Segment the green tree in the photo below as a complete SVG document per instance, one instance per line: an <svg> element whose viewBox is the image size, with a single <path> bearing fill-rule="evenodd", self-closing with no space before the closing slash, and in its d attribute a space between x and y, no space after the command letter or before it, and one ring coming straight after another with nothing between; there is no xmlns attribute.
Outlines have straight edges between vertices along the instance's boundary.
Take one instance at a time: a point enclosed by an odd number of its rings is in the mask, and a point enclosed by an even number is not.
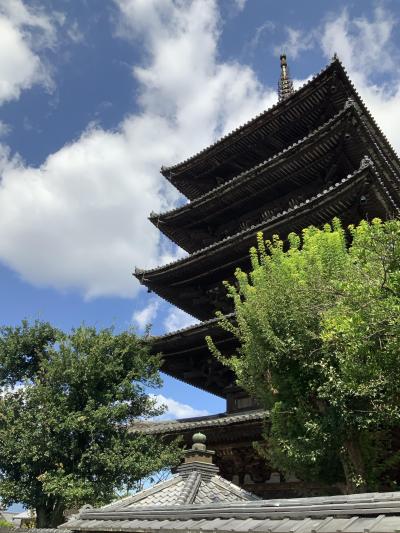
<svg viewBox="0 0 400 533"><path fill-rule="evenodd" d="M301 478L342 484L343 490L353 492L394 486L400 462L400 453L391 440L400 421L400 284L400 221L375 221L371 223L363 222L345 232L337 219L320 230L310 226L300 235L290 234L287 245L277 237L264 242L262 234L258 234L258 247L251 250L252 269L249 275L237 269L235 284L226 284L229 297L233 299L237 319L233 325L220 314L222 327L232 332L241 342L237 353L222 356L209 338L208 343L214 354L235 371L238 383L253 395L270 413L266 437L268 458L285 472L296 472Z"/></svg>
<svg viewBox="0 0 400 533"><path fill-rule="evenodd" d="M97 331L93 328L81 326L66 335L47 323L39 322L31 324L24 321L20 327L3 327L0 331L0 384L2 391L0 398L0 496L4 504L20 502L36 510L37 527L55 527L63 521L63 514L66 508L75 508L85 503L96 505L110 501L118 490L134 489L139 480L163 468L172 466L179 460L180 452L175 444L168 445L154 437L129 431L132 422L140 417L149 417L160 413L152 397L146 393L146 387L160 386L159 358L150 354L147 343L130 332L114 334L111 328Z"/></svg>

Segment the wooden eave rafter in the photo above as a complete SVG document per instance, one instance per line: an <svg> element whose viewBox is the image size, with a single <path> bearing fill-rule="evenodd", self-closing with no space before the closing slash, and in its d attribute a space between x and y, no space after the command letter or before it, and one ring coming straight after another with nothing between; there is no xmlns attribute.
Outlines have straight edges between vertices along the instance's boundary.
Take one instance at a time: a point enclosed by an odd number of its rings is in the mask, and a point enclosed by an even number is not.
<svg viewBox="0 0 400 533"><path fill-rule="evenodd" d="M358 197L363 194L365 184L370 184L374 192L379 191L377 205L373 205L374 215L378 212L394 212L397 206L385 184L374 168L371 162L327 189L293 207L282 212L268 220L197 252L183 259L155 269L138 273L137 276L141 282L171 303L202 320L210 319L215 309L211 303L200 306L193 302L193 298L184 299L183 292L187 286L200 295L211 278L222 281L228 272L233 272L235 266L248 263L248 250L255 241L255 234L262 230L268 238L275 233L285 235L290 231L298 231L310 224L318 225L340 215L347 223L345 213L354 208ZM352 217L351 222L357 222Z"/></svg>
<svg viewBox="0 0 400 533"><path fill-rule="evenodd" d="M347 98L351 96L359 106L362 112L367 118L371 126L371 132L386 158L393 163L398 173L400 169L400 162L395 152L387 139L369 112L353 85L340 61L335 57L330 64L311 80L291 96L261 114L204 150L185 161L176 165L161 169L162 173L169 180L190 199L200 196L209 189L200 188L195 184L201 182L202 174L196 170L201 164L205 168L211 168L215 174L214 164L223 164L224 160L229 160L229 151L235 150L239 159L249 148L249 143L254 144L254 135L260 135L265 129L269 129L277 120L279 125L286 119L297 113L297 122L306 122L308 117L316 106L324 104L326 108L332 107L332 103L336 101L334 108L338 111L342 106ZM186 186L192 189L188 194L178 185L181 178L185 178ZM325 101L321 102L317 99L320 92ZM311 107L303 110L304 102L308 103ZM290 141L283 144L281 148L290 143ZM344 93L339 95L338 88ZM323 116L322 108L318 111ZM304 135L299 134L297 139ZM295 134L292 141L296 139Z"/></svg>
<svg viewBox="0 0 400 533"><path fill-rule="evenodd" d="M203 362L204 365L208 366L208 361L211 356L209 349L205 341L205 336L210 335L218 348L224 353L233 353L238 345L238 341L228 332L219 326L218 319L211 319L211 320L162 336L150 338L152 353L162 353L162 363L161 370L165 373L179 380L221 397L226 397L226 392L223 387L219 388L213 383L209 383L206 377L195 371L196 380L193 376L188 373L193 370L195 366L194 362ZM218 365L221 371L225 370L222 364L217 365L213 371L218 371ZM227 315L228 319L234 320L234 314ZM231 375L227 373L227 378Z"/></svg>
<svg viewBox="0 0 400 533"><path fill-rule="evenodd" d="M268 203L279 199L279 193L285 185L291 184L294 191L306 184L305 180L309 181L314 167L317 174L322 170L317 167L324 160L328 160L332 169L330 153L336 157L335 150L340 138L343 146L343 134L356 125L349 122L354 121L358 127L363 125L361 117L355 105L348 105L330 120L319 128L273 157L251 169L238 175L230 181L212 190L190 203L160 215L152 215L151 220L162 232L182 248L189 252L195 252L199 247L195 238L195 228L201 225L211 226L220 218L222 213L229 211L229 218L238 222L235 233L240 230L239 223L244 217L243 205L248 204L250 198L255 197L260 204L260 197L264 197L263 208L268 209ZM368 150L368 145L359 150L359 161ZM215 242L218 238L209 236Z"/></svg>
<svg viewBox="0 0 400 533"><path fill-rule="evenodd" d="M253 119L187 160L179 164L167 167L162 167L161 172L177 189L192 200L211 188L201 180L212 177L227 180L245 168L254 165L257 158L257 147L255 154L251 156L252 147L258 145L269 146L269 156L278 152L296 139L304 136L306 131L304 128L313 129L316 120L321 117L322 107L326 106L331 99L338 100L337 110L341 108L349 93L334 94L331 87L335 82L336 71L342 67L339 61L335 59L323 70L290 97L276 104ZM290 124L291 135L278 140L284 130L284 126ZM264 159L268 150L266 147L259 155L258 162ZM228 165L231 169L226 176L219 176Z"/></svg>

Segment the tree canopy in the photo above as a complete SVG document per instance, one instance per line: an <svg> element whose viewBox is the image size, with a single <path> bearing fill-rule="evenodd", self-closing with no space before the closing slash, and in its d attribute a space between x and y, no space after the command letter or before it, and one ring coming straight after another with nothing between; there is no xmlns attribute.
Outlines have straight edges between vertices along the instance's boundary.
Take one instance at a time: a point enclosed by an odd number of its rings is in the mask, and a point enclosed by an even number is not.
<svg viewBox="0 0 400 533"><path fill-rule="evenodd" d="M258 234L258 246L250 251L252 268L249 274L237 269L234 284L226 283L229 297L233 299L236 316L235 323L231 323L220 314L221 325L239 339L240 347L237 353L222 355L208 338L213 353L235 371L238 383L259 401L270 413L267 431L267 456L281 470L295 473L303 479L342 484L343 491L357 491L393 488L399 480L400 376L400 220L364 222L345 231L337 219L320 229L309 227L300 235L290 234L286 243L276 236L270 241L265 241L262 234Z"/></svg>
<svg viewBox="0 0 400 533"><path fill-rule="evenodd" d="M144 477L177 463L181 453L175 444L167 444L150 436L129 431L132 422L140 417L148 417L160 414L153 398L146 393L146 387L160 386L159 359L149 353L148 343L129 332L116 334L110 329L97 330L90 327L79 327L67 335L47 323L37 322L30 324L25 321L18 327L3 327L0 331L0 477L0 496L4 504L20 502L36 510L38 527L54 527L62 522L65 509L78 507L84 504L98 505L110 501L118 490L132 489Z"/></svg>

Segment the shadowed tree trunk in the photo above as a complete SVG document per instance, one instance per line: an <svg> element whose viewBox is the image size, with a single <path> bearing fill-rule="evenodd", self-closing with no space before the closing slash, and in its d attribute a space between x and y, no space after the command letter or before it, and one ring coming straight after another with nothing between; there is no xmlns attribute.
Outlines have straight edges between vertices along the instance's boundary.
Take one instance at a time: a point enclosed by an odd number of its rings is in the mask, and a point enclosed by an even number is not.
<svg viewBox="0 0 400 533"><path fill-rule="evenodd" d="M48 499L44 504L36 507L36 528L57 528L60 524L64 522L64 507L62 502L52 499Z"/></svg>
<svg viewBox="0 0 400 533"><path fill-rule="evenodd" d="M353 436L350 438L346 439L343 445L343 450L341 459L346 479L346 489L347 493L359 493L366 492L368 489L366 479L366 474L365 465L358 436Z"/></svg>

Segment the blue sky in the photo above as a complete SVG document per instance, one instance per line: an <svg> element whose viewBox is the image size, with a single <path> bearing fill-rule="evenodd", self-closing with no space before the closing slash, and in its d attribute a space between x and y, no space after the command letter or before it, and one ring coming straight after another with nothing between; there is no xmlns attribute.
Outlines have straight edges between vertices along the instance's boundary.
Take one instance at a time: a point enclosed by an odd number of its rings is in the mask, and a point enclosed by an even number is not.
<svg viewBox="0 0 400 533"><path fill-rule="evenodd" d="M147 219L150 211L162 212L185 201L159 174L160 165L177 163L274 103L279 72L279 52L284 49L297 87L327 64L335 51L339 54L360 93L396 149L400 148L399 32L400 2L362 0L347 2L243 0L107 0L0 0L0 245L0 324L17 324L24 318L48 320L66 330L83 322L101 327L112 325L121 330L134 325L140 333L149 321L157 334L189 325L194 320L141 288L131 274L135 266L149 267L182 257L182 252L159 235ZM166 377L160 399L169 406L169 416L186 416L223 411L224 401Z"/></svg>

